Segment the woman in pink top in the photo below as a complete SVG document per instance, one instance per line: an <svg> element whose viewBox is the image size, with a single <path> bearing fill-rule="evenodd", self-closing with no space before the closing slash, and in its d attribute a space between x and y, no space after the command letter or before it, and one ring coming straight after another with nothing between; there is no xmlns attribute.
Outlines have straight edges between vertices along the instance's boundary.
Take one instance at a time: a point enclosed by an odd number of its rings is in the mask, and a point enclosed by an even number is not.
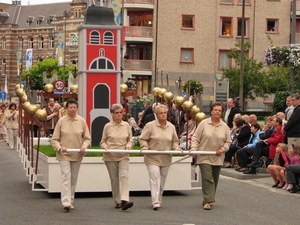
<svg viewBox="0 0 300 225"><path fill-rule="evenodd" d="M284 169L288 164L289 166L288 153L288 149L287 145L283 143L279 143L276 148L276 153L273 165L269 165L267 168L267 169L274 181L274 184L271 186L274 188L281 188L285 185L285 181L284 180L280 174L280 171Z"/></svg>
<svg viewBox="0 0 300 225"><path fill-rule="evenodd" d="M292 144L291 146L290 144L289 150L290 162L289 164L291 165L300 164L300 146L299 146ZM280 174L282 178L286 183L286 185L282 188L285 189L288 191L291 191L293 186L292 184L288 184L287 181L287 177L286 170L284 169L280 171Z"/></svg>

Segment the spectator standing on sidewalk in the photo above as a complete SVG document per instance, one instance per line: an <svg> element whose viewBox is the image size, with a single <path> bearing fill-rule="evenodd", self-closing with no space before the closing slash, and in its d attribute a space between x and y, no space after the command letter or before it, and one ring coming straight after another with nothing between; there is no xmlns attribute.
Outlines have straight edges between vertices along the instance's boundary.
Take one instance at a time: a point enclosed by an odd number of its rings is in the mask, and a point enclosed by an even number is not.
<svg viewBox="0 0 300 225"><path fill-rule="evenodd" d="M288 145L295 144L300 145L300 94L296 93L291 96L292 107L293 106L294 106L294 110L286 124L284 125L283 129L283 133L286 135L287 139Z"/></svg>
<svg viewBox="0 0 300 225"><path fill-rule="evenodd" d="M18 131L19 129L19 112L18 112L16 104L14 102L9 105L9 109L5 111L5 125L7 129L7 131L9 142L9 146L12 151L16 146L17 144Z"/></svg>

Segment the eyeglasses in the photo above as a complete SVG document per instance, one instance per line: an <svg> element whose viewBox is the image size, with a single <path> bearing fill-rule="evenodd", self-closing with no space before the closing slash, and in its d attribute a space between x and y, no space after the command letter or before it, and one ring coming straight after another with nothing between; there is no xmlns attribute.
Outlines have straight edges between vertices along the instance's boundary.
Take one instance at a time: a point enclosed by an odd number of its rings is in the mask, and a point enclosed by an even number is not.
<svg viewBox="0 0 300 225"><path fill-rule="evenodd" d="M122 114L122 112L118 111L119 112L114 112L114 114Z"/></svg>

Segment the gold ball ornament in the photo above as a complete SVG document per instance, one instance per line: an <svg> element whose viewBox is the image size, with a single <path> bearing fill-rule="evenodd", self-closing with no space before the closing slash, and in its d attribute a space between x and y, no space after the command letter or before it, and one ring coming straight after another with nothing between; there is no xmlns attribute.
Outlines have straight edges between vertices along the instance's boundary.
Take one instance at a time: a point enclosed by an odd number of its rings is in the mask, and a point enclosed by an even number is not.
<svg viewBox="0 0 300 225"><path fill-rule="evenodd" d="M24 103L28 101L28 97L25 93L21 98L21 102Z"/></svg>
<svg viewBox="0 0 300 225"><path fill-rule="evenodd" d="M172 101L173 99L173 93L169 92L165 92L164 97L165 101Z"/></svg>
<svg viewBox="0 0 300 225"><path fill-rule="evenodd" d="M47 118L47 114L45 109L37 109L34 115L35 115L36 118L40 121L45 121Z"/></svg>
<svg viewBox="0 0 300 225"><path fill-rule="evenodd" d="M185 101L182 106L183 106L183 109L187 111L190 111L194 105L195 104L190 101Z"/></svg>
<svg viewBox="0 0 300 225"><path fill-rule="evenodd" d="M160 88L158 87L154 87L152 91L153 95L155 96L159 96Z"/></svg>
<svg viewBox="0 0 300 225"><path fill-rule="evenodd" d="M177 96L175 99L175 102L176 106L180 106L184 103L185 99L181 96Z"/></svg>
<svg viewBox="0 0 300 225"><path fill-rule="evenodd" d="M124 93L128 91L128 86L126 84L122 84L121 83L120 88L121 93Z"/></svg>
<svg viewBox="0 0 300 225"><path fill-rule="evenodd" d="M195 105L194 105L191 110L192 114L195 115L200 112L200 108L199 108Z"/></svg>
<svg viewBox="0 0 300 225"><path fill-rule="evenodd" d="M23 84L17 84L15 87L15 91L16 91L20 88L23 88L24 87Z"/></svg>
<svg viewBox="0 0 300 225"><path fill-rule="evenodd" d="M206 119L206 117L205 113L201 112L200 112L196 114L195 117L196 122L200 123L202 120Z"/></svg>
<svg viewBox="0 0 300 225"><path fill-rule="evenodd" d="M20 89L17 89L16 94L19 98L23 98L22 97L25 93L24 89L23 88L19 88Z"/></svg>
<svg viewBox="0 0 300 225"><path fill-rule="evenodd" d="M164 95L167 91L165 88L161 88L159 91L159 97L162 97L160 98L164 97Z"/></svg>
<svg viewBox="0 0 300 225"><path fill-rule="evenodd" d="M78 85L72 85L70 88L71 93L76 94L78 93Z"/></svg>
<svg viewBox="0 0 300 225"><path fill-rule="evenodd" d="M52 93L54 90L54 86L51 84L46 84L44 87L44 91L47 93Z"/></svg>
<svg viewBox="0 0 300 225"><path fill-rule="evenodd" d="M28 107L27 113L32 116L36 114L35 113L37 110L38 109L36 105L32 105L31 103Z"/></svg>
<svg viewBox="0 0 300 225"><path fill-rule="evenodd" d="M22 107L24 110L24 111L28 113L28 109L30 105L30 102L26 101L27 102L24 102Z"/></svg>

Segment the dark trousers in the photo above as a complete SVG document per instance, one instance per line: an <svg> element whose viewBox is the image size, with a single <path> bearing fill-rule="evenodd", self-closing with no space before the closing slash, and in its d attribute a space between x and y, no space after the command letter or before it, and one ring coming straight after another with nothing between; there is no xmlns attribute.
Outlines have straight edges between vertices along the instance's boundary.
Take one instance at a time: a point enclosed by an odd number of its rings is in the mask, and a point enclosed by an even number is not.
<svg viewBox="0 0 300 225"><path fill-rule="evenodd" d="M259 159L263 156L268 157L269 155L269 145L265 144L267 143L262 142L258 142L255 147L253 151L253 155L252 162L255 164L259 164Z"/></svg>
<svg viewBox="0 0 300 225"><path fill-rule="evenodd" d="M45 133L46 137L52 136L54 131L54 129L48 129L50 130L46 130Z"/></svg>
<svg viewBox="0 0 300 225"><path fill-rule="evenodd" d="M287 179L287 183L291 184L295 184L299 185L300 169L300 164L296 164L294 165L290 165L286 167Z"/></svg>
<svg viewBox="0 0 300 225"><path fill-rule="evenodd" d="M239 148L234 144L231 144L228 151L225 153L225 157L224 161L227 162L231 162L232 160L233 155L237 152L238 149L241 149Z"/></svg>
<svg viewBox="0 0 300 225"><path fill-rule="evenodd" d="M253 155L253 151L254 149L252 148L246 148L242 149L238 149L237 152L238 165L242 168L248 167L247 166L247 164L249 164L251 160L250 161L250 157Z"/></svg>

